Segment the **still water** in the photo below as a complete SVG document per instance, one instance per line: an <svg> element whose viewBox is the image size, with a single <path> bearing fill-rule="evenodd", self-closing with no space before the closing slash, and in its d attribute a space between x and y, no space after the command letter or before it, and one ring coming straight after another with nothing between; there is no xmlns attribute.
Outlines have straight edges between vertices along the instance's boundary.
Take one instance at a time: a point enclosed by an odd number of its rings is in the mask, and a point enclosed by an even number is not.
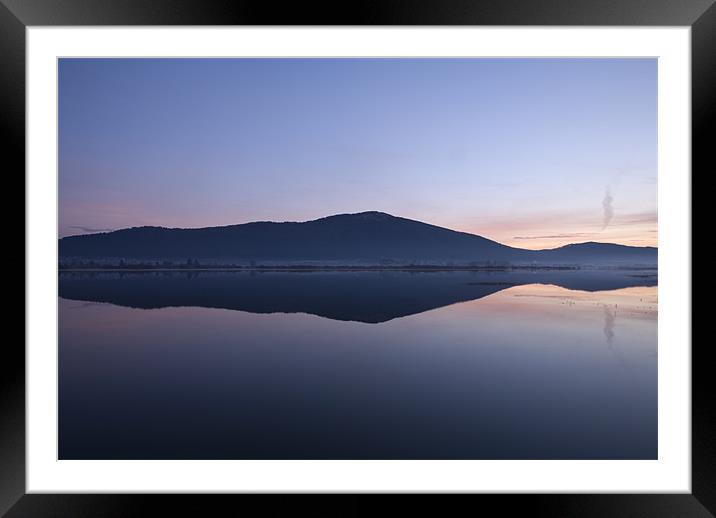
<svg viewBox="0 0 716 518"><path fill-rule="evenodd" d="M655 272L615 271L519 272L221 272L61 273L59 281L59 456L63 459L642 459L657 458L657 292Z"/></svg>

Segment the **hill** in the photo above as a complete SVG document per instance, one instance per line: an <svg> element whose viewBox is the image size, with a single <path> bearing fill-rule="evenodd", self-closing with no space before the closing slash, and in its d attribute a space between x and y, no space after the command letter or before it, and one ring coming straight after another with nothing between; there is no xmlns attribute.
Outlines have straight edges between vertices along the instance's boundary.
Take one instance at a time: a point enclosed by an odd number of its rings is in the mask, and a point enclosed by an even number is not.
<svg viewBox="0 0 716 518"><path fill-rule="evenodd" d="M66 237L59 240L59 258L76 258L85 260L120 259L131 261L185 261L190 258L204 264L262 262L278 264L315 263L336 264L451 264L509 263L513 264L622 263L656 264L657 248L643 248L601 243L581 243L550 250L535 251L510 247L480 236L378 212L363 212L354 214L341 214L305 222L256 222L236 225L190 229L155 227L137 227L110 232Z"/></svg>

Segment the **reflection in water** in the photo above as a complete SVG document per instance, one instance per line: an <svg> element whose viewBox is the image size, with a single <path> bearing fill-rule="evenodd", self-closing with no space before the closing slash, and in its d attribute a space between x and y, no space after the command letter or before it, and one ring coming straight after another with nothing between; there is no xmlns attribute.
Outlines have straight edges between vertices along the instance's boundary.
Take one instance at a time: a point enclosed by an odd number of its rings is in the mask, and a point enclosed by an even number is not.
<svg viewBox="0 0 716 518"><path fill-rule="evenodd" d="M186 306L231 309L257 313L309 313L337 320L378 323L460 302L478 299L513 286L536 283L557 285L574 290L601 291L636 286L654 286L656 277L645 277L629 271L554 271L479 272L449 271L426 273L404 272L224 272L62 273L59 280L59 296L66 299L101 302L143 309Z"/></svg>
<svg viewBox="0 0 716 518"><path fill-rule="evenodd" d="M171 274L60 275L59 413L60 458L251 458L262 459L555 458L657 458L657 289L651 282L619 272L554 274L445 272L280 273L208 273L191 276Z"/></svg>
<svg viewBox="0 0 716 518"><path fill-rule="evenodd" d="M614 338L614 325L616 314L616 312L613 313L610 307L604 304L604 333L610 350L613 346Z"/></svg>

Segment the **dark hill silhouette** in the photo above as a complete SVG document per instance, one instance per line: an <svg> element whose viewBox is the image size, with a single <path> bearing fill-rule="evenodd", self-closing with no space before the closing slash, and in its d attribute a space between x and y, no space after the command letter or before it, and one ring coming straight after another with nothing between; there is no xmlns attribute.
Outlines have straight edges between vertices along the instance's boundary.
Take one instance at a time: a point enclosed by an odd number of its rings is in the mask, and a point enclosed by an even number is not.
<svg viewBox="0 0 716 518"><path fill-rule="evenodd" d="M364 212L331 216L307 222L258 222L228 226L187 229L155 227L138 227L103 233L66 237L59 240L59 258L80 258L84 259L119 258L134 260L183 260L190 258L205 262L229 262L263 261L282 262L320 261L346 263L353 261L378 263L388 260L407 265L413 261L464 264L493 261L519 263L616 262L656 264L657 249L648 247L641 248L599 243L576 244L551 250L535 251L510 247L477 235L452 230L379 212Z"/></svg>
<svg viewBox="0 0 716 518"><path fill-rule="evenodd" d="M634 247L617 244L593 242L570 244L557 248L537 251L537 261L551 263L575 263L579 264L588 263L615 262L622 263L652 264L656 266L658 249L653 247Z"/></svg>
<svg viewBox="0 0 716 518"><path fill-rule="evenodd" d="M586 291L613 290L627 287L656 285L656 275L620 270L523 271L513 272L338 272L129 272L66 272L59 275L59 295L64 299L108 303L134 308L149 309L186 306L237 310L255 313L307 313L336 320L378 323L465 301L478 299L515 285L539 283L557 285L570 289Z"/></svg>

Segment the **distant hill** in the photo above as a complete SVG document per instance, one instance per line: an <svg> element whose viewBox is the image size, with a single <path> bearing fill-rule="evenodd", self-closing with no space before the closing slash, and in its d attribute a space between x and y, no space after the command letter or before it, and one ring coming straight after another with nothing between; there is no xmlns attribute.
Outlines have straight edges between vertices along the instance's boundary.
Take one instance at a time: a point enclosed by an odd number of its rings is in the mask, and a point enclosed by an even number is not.
<svg viewBox="0 0 716 518"><path fill-rule="evenodd" d="M305 222L258 222L227 226L190 229L154 227L138 227L103 233L66 237L59 240L59 255L61 259L73 258L82 260L121 259L132 261L174 261L197 260L203 264L260 262L285 263L339 263L404 264L418 263L453 264L513 263L565 264L604 263L657 264L657 248L635 247L591 242L571 245L549 250L534 251L510 247L477 235L452 230L380 212L364 212L355 214L342 214Z"/></svg>
<svg viewBox="0 0 716 518"><path fill-rule="evenodd" d="M593 242L572 244L553 249L537 251L537 261L547 263L572 264L586 264L614 263L656 265L657 261L658 249L654 247L634 247L616 244Z"/></svg>

